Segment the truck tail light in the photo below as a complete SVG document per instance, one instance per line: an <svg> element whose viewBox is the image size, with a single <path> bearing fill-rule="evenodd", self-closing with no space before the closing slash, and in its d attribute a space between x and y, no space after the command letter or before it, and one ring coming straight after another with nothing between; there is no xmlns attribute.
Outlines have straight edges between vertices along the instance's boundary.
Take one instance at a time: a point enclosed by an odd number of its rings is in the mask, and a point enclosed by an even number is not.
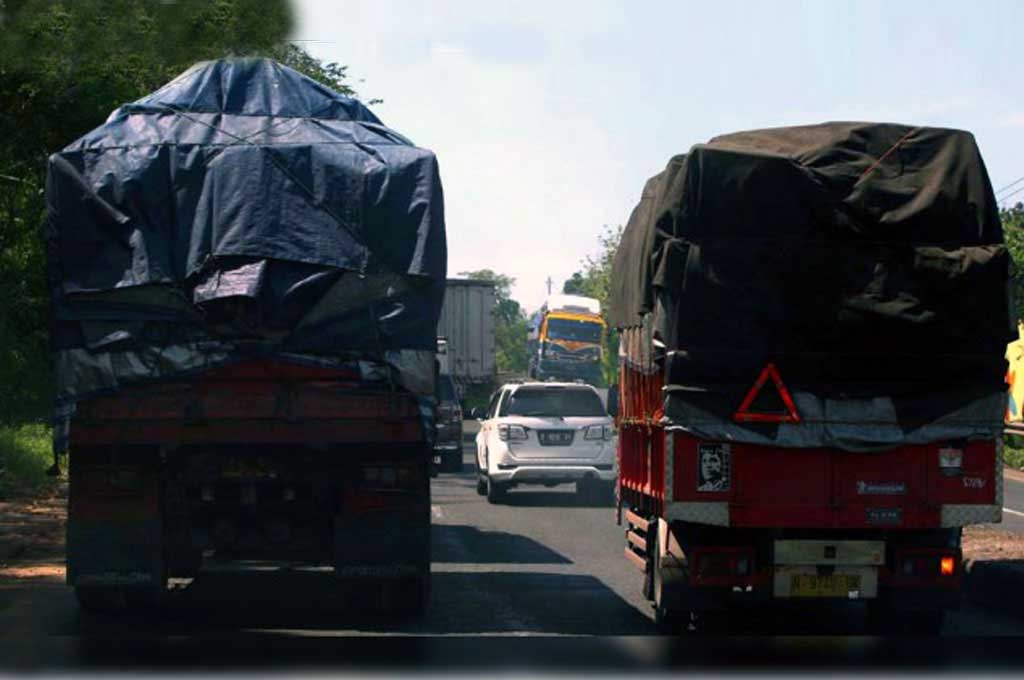
<svg viewBox="0 0 1024 680"><path fill-rule="evenodd" d="M900 564L900 569L903 576L912 577L920 579L934 579L942 577L951 577L956 575L957 567L957 556L937 552L930 552L922 553L918 552L905 554L902 558Z"/></svg>
<svg viewBox="0 0 1024 680"><path fill-rule="evenodd" d="M722 550L698 550L695 555L696 561L696 578L699 582L730 584L738 579L744 579L752 574L754 566L753 552L745 548L730 548Z"/></svg>

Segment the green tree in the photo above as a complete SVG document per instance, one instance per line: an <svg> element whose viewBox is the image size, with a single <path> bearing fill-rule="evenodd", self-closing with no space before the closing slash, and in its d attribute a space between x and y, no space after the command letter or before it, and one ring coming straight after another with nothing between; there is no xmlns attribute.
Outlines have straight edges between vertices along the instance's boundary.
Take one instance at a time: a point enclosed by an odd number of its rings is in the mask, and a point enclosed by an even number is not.
<svg viewBox="0 0 1024 680"><path fill-rule="evenodd" d="M495 283L496 304L495 309L495 329L496 363L499 372L508 372L525 373L527 369L528 355L526 344L527 340L527 319L521 305L511 297L511 287L515 284L515 279L506 275L497 273L489 269L483 269L458 273L463 277L476 280L491 281Z"/></svg>
<svg viewBox="0 0 1024 680"><path fill-rule="evenodd" d="M596 254L586 256L582 262L582 270L573 273L563 286L563 293L576 294L594 298L600 301L602 310L607 310L610 291L612 264L621 240L623 229L622 225L614 227L605 225L598 239L599 248ZM605 352L603 370L605 380L610 383L615 381L618 367L618 332L614 329L609 329L605 341Z"/></svg>
<svg viewBox="0 0 1024 680"><path fill-rule="evenodd" d="M581 272L579 271L573 273L571 277L564 282L562 293L570 295L584 295L583 289L585 285L585 281Z"/></svg>
<svg viewBox="0 0 1024 680"><path fill-rule="evenodd" d="M1001 211L1001 218L1006 244L1014 263L1012 278L1012 287L1017 320L1024 320L1024 203L1018 203L1014 206Z"/></svg>
<svg viewBox="0 0 1024 680"><path fill-rule="evenodd" d="M0 331L0 422L42 418L48 412L51 398L45 266L40 229L46 211L43 192L47 157L103 122L114 108L155 90L197 61L229 56L270 56L345 94L353 94L344 65L322 63L286 40L293 24L291 4L285 0L0 0L0 173Z"/></svg>

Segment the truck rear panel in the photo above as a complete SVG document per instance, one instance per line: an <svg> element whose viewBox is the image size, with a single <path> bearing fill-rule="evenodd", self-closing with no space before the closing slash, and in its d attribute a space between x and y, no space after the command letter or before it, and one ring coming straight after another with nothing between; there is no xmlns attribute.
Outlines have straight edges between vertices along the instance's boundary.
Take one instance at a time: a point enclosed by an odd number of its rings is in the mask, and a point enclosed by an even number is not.
<svg viewBox="0 0 1024 680"><path fill-rule="evenodd" d="M136 387L80 404L71 425L68 548L68 582L79 587L146 586L159 590L167 575L194 576L206 552L215 551L219 557L280 559L333 563L338 576L361 578L425 578L429 571L429 446L416 397L378 384L364 384L354 372L278 362L257 361L220 368L171 383Z"/></svg>
<svg viewBox="0 0 1024 680"><path fill-rule="evenodd" d="M824 448L786 449L748 444L704 441L681 431L666 431L661 425L620 425L619 463L623 502L651 510L668 518L720 526L778 528L921 529L962 526L980 522L998 522L1001 515L1001 459L996 441L949 442L901 447L886 451L859 453ZM722 457L725 470L724 483L717 489L700 490L699 466L702 453ZM959 460L960 466L942 465Z"/></svg>

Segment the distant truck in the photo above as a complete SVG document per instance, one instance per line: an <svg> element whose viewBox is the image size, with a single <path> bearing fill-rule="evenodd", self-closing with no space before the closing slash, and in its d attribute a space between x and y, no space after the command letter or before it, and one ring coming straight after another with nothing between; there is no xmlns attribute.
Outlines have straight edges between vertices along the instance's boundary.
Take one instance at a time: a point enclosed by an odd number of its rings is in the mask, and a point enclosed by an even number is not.
<svg viewBox="0 0 1024 680"><path fill-rule="evenodd" d="M162 603L170 577L199 577L210 556L222 563L253 559L332 565L338 578L358 582L387 611L418 611L426 603L430 576L429 466L435 429L436 327L445 285L446 251L440 180L435 157L389 129L362 105L270 60L224 60L198 65L153 94L117 110L106 123L52 157L49 163L47 244L53 294L53 339L61 413L70 413L67 579L85 609L116 609Z"/></svg>
<svg viewBox="0 0 1024 680"><path fill-rule="evenodd" d="M437 328L437 336L443 339L447 372L458 385L489 384L494 380L496 369L495 336L495 321L494 317L496 298L494 282L474 279L447 279L445 297Z"/></svg>
<svg viewBox="0 0 1024 680"><path fill-rule="evenodd" d="M1006 405L1006 348L1016 335L1008 316L1009 266L993 192L974 137L962 131L864 123L835 123L730 134L696 146L648 182L615 254L609 321L621 330L619 409L619 518L627 524L625 556L643 575L643 589L663 630L720 629L741 609L777 602L863 601L873 630L894 633L938 633L947 610L957 607L964 576L961 534L964 525L1002 521L1001 433Z"/></svg>
<svg viewBox="0 0 1024 680"><path fill-rule="evenodd" d="M533 380L580 380L595 386L602 385L603 346L606 324L601 315L600 302L593 298L574 295L550 295L538 311L530 319L527 339L529 356L528 375Z"/></svg>

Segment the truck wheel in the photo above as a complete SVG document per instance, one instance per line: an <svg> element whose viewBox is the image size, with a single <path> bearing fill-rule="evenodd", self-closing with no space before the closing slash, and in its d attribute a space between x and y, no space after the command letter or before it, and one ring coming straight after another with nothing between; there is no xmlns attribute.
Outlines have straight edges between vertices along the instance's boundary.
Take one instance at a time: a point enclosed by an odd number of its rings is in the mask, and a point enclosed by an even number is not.
<svg viewBox="0 0 1024 680"><path fill-rule="evenodd" d="M197 576L201 569L203 560L203 555L201 550L183 550L178 554L168 557L168 563L167 570L170 575L179 578L193 578Z"/></svg>
<svg viewBox="0 0 1024 680"><path fill-rule="evenodd" d="M380 606L384 614L404 617L416 617L423 614L428 604L430 591L430 577L428 575L410 578L389 580L381 584L381 597Z"/></svg>
<svg viewBox="0 0 1024 680"><path fill-rule="evenodd" d="M445 472L458 473L462 473L463 468L462 454L460 450L458 453L446 457L442 459Z"/></svg>
<svg viewBox="0 0 1024 680"><path fill-rule="evenodd" d="M673 605L669 587L665 581L665 575L661 566L660 551L658 544L658 533L656 529L649 534L652 540L651 561L651 593L653 602L655 626L660 634L667 635L678 635L686 630L690 622L690 612L679 609Z"/></svg>
<svg viewBox="0 0 1024 680"><path fill-rule="evenodd" d="M906 611L894 610L881 603L873 602L868 604L868 627L871 634L890 636L935 636L940 635L945 623L945 610L921 611Z"/></svg>
<svg viewBox="0 0 1024 680"><path fill-rule="evenodd" d="M486 494L488 502L492 504L500 503L506 501L506 489L504 485L495 482L488 476L486 479Z"/></svg>
<svg viewBox="0 0 1024 680"><path fill-rule="evenodd" d="M97 613L110 613L125 610L127 603L123 589L118 587L75 586L74 591L80 607L85 611Z"/></svg>
<svg viewBox="0 0 1024 680"><path fill-rule="evenodd" d="M486 496L488 492L487 481L482 477L478 476L476 488L477 494L481 496Z"/></svg>
<svg viewBox="0 0 1024 680"><path fill-rule="evenodd" d="M158 589L150 587L90 586L75 586L75 594L81 608L85 611L92 613L112 613L145 611L158 608L160 601Z"/></svg>

